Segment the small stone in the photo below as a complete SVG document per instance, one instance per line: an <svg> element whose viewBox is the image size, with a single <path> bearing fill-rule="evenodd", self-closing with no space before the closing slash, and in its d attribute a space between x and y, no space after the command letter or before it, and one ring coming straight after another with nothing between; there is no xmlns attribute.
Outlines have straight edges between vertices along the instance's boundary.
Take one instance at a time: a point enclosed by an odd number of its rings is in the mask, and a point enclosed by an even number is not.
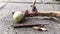
<svg viewBox="0 0 60 34"><path fill-rule="evenodd" d="M42 27L34 26L33 29L41 31L47 31L47 29Z"/></svg>
<svg viewBox="0 0 60 34"><path fill-rule="evenodd" d="M40 27L34 26L33 29L38 30L40 29Z"/></svg>
<svg viewBox="0 0 60 34"><path fill-rule="evenodd" d="M47 31L47 29L45 28L39 28L43 31Z"/></svg>

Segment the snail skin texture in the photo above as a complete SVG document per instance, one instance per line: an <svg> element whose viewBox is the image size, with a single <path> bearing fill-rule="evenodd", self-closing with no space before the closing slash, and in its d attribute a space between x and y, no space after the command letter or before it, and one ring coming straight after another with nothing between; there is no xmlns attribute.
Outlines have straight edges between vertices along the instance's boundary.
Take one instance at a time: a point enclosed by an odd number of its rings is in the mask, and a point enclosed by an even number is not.
<svg viewBox="0 0 60 34"><path fill-rule="evenodd" d="M23 19L24 15L21 11L18 11L14 13L13 17L14 21L19 22Z"/></svg>

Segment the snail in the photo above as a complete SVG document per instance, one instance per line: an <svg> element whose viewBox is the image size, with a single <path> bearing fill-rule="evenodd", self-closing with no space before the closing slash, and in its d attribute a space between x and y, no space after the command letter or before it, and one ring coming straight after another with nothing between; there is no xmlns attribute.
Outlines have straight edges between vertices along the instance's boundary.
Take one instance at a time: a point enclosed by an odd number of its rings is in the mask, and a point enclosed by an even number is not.
<svg viewBox="0 0 60 34"><path fill-rule="evenodd" d="M16 11L18 12L14 12L13 16L13 20L16 22L18 22L22 21L22 20L24 17L24 13L20 11Z"/></svg>

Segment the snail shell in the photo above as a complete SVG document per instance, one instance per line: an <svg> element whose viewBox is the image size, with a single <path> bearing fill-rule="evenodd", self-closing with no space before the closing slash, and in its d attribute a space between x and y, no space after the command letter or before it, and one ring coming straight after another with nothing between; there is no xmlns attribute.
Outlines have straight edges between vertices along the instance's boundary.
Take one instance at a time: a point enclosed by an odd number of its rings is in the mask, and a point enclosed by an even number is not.
<svg viewBox="0 0 60 34"><path fill-rule="evenodd" d="M14 21L19 22L23 19L24 15L21 11L18 11L14 13L13 17Z"/></svg>

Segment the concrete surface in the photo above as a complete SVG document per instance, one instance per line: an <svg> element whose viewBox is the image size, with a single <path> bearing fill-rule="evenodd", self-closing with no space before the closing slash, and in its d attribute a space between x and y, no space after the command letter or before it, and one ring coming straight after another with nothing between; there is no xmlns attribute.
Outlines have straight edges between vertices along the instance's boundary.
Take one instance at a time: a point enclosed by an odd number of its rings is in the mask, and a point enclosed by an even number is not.
<svg viewBox="0 0 60 34"><path fill-rule="evenodd" d="M46 24L46 23L49 23L49 25L47 26L46 27L48 31L45 32L42 32L42 31L36 31L31 28L18 28L18 29L15 29L12 27L11 26L13 23L16 23L13 21L13 19L12 19L12 12L14 12L14 11L23 11L25 10L28 9L29 11L31 11L31 7L30 7L32 4L24 4L24 3L8 3L7 5L5 5L6 3L2 3L0 4L0 7L2 7L2 8L0 8L0 34L60 34L60 23L57 22L52 20L32 19L31 18L30 19L27 19L27 21L25 23L42 23L42 24L45 23ZM53 5L53 4L36 4L37 8L39 11L60 11L60 5L59 4L55 4ZM46 0L45 1L43 0L43 2L50 2L50 1L52 2L51 0L48 1L48 0ZM27 0L26 1L25 0L21 0L21 1L25 1L26 2L27 1L28 2ZM12 0L12 1L17 1L17 0ZM33 0L29 0L29 2ZM20 0L18 0L18 2L20 1ZM40 1L40 0L37 0L37 1ZM5 5L4 7L3 5ZM54 5L54 8L53 8ZM9 1L9 0L8 0ZM3 7L2 7L3 6Z"/></svg>

